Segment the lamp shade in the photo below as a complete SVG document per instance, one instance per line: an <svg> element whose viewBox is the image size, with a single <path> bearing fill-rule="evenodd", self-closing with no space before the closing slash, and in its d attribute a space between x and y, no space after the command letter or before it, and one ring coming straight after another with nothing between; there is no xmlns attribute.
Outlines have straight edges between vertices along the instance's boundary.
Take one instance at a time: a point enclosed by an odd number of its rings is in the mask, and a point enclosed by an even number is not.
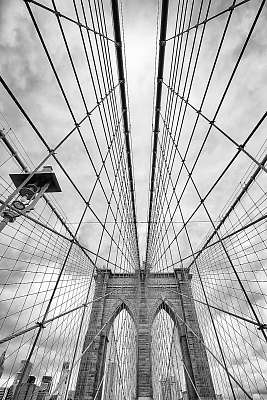
<svg viewBox="0 0 267 400"><path fill-rule="evenodd" d="M49 183L49 186L46 192L61 192L61 189L58 182L55 174L52 169L52 167L44 167L42 171L39 171L35 173L34 174L27 183L28 184L34 184L38 186L38 187L42 187L48 183ZM20 186L27 177L29 177L30 173L31 172L27 173L10 174L10 177L16 188Z"/></svg>

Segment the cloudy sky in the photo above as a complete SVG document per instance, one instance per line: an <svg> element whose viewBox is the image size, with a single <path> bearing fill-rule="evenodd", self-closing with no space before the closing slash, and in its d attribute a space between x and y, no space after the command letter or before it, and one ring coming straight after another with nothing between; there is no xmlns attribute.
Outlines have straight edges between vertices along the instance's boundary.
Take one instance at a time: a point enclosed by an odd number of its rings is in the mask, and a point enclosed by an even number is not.
<svg viewBox="0 0 267 400"><path fill-rule="evenodd" d="M52 149L73 127L73 122L24 2L20 0L0 0L0 74ZM131 129L132 149L140 251L142 261L145 253L147 221L153 109L154 77L157 41L158 5L156 1L126 1L122 4ZM267 12L265 7L259 19L216 120L217 125L239 144L243 142L266 111L267 39ZM257 0L251 0L235 9L232 16L207 96L202 108L203 114L212 119L261 2ZM32 3L31 8L46 44L77 121L84 117L84 108L58 24L54 14ZM0 120L10 137L29 167L35 166L48 154L46 149L3 87L0 87ZM203 197L237 151L236 146L213 127L192 177ZM229 13L225 13L207 23L189 99L194 108L199 108L205 88ZM76 131L57 151L57 155L84 197L88 197L95 181L95 175ZM206 204L212 218L216 219L236 188L240 188L240 182L252 161L246 154L240 154L228 172L209 197ZM64 18L63 25L89 110L95 106L96 102L78 27ZM56 199L66 215L71 226L74 231L83 211L83 202L55 161L50 159L62 188L62 193L56 195ZM88 210L79 233L80 241L94 252L107 258L110 247L110 239L106 235L99 250L98 245L102 232L95 216ZM194 250L200 245L211 226L204 210L200 207L188 229ZM209 125L204 119L200 117L187 159L188 168L192 166ZM266 122L264 121L245 149L260 162L266 137ZM80 128L95 164L99 169L101 164L91 125L86 120ZM180 152L184 154L196 117L196 112L188 108L184 121L179 144ZM184 219L188 218L199 202L192 184L189 183L181 202ZM17 172L18 168L5 149L1 146L1 174L4 179L1 194L7 188L8 172ZM91 200L93 209L101 221L105 219L107 202L99 185ZM91 119L104 156L107 150L100 117L96 111ZM215 15L232 4L231 0L211 0L209 15ZM56 7L65 15L76 20L73 3L57 0ZM164 81L168 84L173 42L171 39L166 46ZM175 32L176 2L171 1L167 37L171 37ZM182 258L190 255L190 248L185 233L180 235L180 247ZM104 1L106 12L108 36L113 37L109 3ZM175 156L171 177L175 183L181 161ZM117 80L114 46L109 43L115 84ZM190 50L185 53L184 71L181 75L181 93L184 85ZM179 197L185 183L187 175L183 169L176 192ZM197 21L200 2L196 2L192 14L191 26ZM174 217L176 232L181 225L181 215L178 210ZM165 115L167 89L163 87L162 114ZM111 223L107 227L108 232L112 233L114 217L109 211L107 218ZM204 0L200 21L204 19L209 3ZM121 258L120 263L126 268L132 268L132 263ZM195 29L188 35L188 50L192 44ZM112 246L110 258L114 261L116 257L116 246ZM42 0L41 4L53 8L51 0ZM177 113L173 113L172 131L177 123ZM108 178L103 172L102 183L108 188ZM174 262L179 259L177 249L173 247ZM217 287L214 282L209 294L213 297ZM192 2L189 2L185 27L188 23L189 13ZM196 38L196 49L199 42L203 25ZM174 212L176 204L174 198L169 209ZM107 166L113 179L114 175L109 160ZM174 232L169 229L169 241L174 237ZM172 193L170 187L166 198L171 199ZM264 191L266 187L265 180L260 180ZM78 4L78 14L82 16L82 9ZM115 231L114 238L119 239L119 232ZM126 252L131 258L132 248ZM161 134L165 131L161 121ZM21 149L18 140L22 143L25 150ZM170 254L165 261L170 264ZM94 43L92 52L97 53ZM167 211L166 220L171 219ZM123 204L118 211L123 212ZM106 191L109 197L110 188ZM159 175L165 174L163 169Z"/></svg>
<svg viewBox="0 0 267 400"><path fill-rule="evenodd" d="M1 74L52 148L73 126L71 120L24 3L19 1L1 1L1 55ZM154 2L125 1L123 5L125 39L133 157L136 189L137 218L139 222L147 220L152 121L153 87L158 5ZM219 127L229 134L238 143L244 140L264 113L266 94L262 87L266 78L265 36L264 21L267 14L264 10L252 37L216 120ZM203 112L208 118L212 117L240 51L244 40L258 8L260 1L250 1L245 7L239 6L233 14L207 97L202 108ZM83 116L82 104L55 16L33 4L32 8L74 112L78 119ZM236 147L213 128L194 174L194 179L203 196L235 153ZM191 103L197 108L200 104L215 55L227 18L227 12L207 24L205 34L190 96ZM5 91L1 89L0 107L9 124L23 144L35 164L46 155L46 150ZM94 172L88 166L81 146L75 138L71 137L58 153L60 160L84 194L88 193L88 179L92 179ZM219 214L218 201L222 208L238 183L251 160L242 154L206 203L214 219ZM78 27L64 20L64 27L76 67L81 80L89 107L96 105L87 73ZM71 222L78 222L80 215L81 205L61 170L55 166L62 188L62 194L56 196ZM192 164L208 127L204 119L200 119L188 156L188 168ZM180 141L180 152L184 152L195 118L195 112L188 108ZM185 218L191 214L197 201L194 189L189 185L181 203ZM264 123L246 147L251 154L255 155L264 141ZM193 245L199 246L199 239L211 226L207 223L191 223ZM209 15L214 15L232 3L223 1L211 1ZM57 8L70 17L75 17L73 5L62 1L57 3ZM173 35L175 22L174 5L171 1L167 37ZM142 260L144 255L146 224L138 224ZM168 83L172 42L169 41L166 53L165 76ZM195 216L195 220L208 220L202 209ZM85 237L92 233L88 227L83 226L81 234ZM181 177L177 193L182 190L186 172ZM196 21L199 8L194 6L192 21ZM208 2L204 2L200 20L204 18ZM108 32L112 35L111 20L107 18ZM163 110L167 92L165 87L163 91ZM193 30L188 37L189 47L193 39ZM178 171L179 161L176 157L174 172ZM173 220L181 221L181 216L177 213ZM186 51L185 72L189 55ZM97 118L92 122L100 129ZM75 200L77 204L74 211L72 205ZM80 154L78 170L76 161ZM48 0L42 4L51 5ZM196 40L198 44L201 29ZM94 146L89 138L88 144Z"/></svg>

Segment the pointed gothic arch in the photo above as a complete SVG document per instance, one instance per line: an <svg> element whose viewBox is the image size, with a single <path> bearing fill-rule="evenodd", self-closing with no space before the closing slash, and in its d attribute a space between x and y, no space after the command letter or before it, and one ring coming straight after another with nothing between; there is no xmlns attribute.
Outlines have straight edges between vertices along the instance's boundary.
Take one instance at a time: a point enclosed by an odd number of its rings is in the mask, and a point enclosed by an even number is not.
<svg viewBox="0 0 267 400"><path fill-rule="evenodd" d="M106 315L104 312L104 318L103 320L104 324L107 323L105 330L104 330L106 335L108 335L112 325L117 317L120 313L121 311L126 310L132 319L136 329L137 323L135 314L132 305L128 300L119 298L120 299L115 299L111 298L111 300L107 299L107 303L109 311Z"/></svg>
<svg viewBox="0 0 267 400"><path fill-rule="evenodd" d="M102 400L110 400L122 398L133 398L136 393L136 365L137 347L136 324L131 313L131 312L125 303L121 303L121 305L116 309L108 327L107 334L107 348L104 363L102 395Z"/></svg>
<svg viewBox="0 0 267 400"><path fill-rule="evenodd" d="M169 300L160 298L162 299L159 299L156 310L155 309L154 314L152 320L152 325L153 323L153 322L157 316L161 309L164 309L173 321L177 326L178 330L180 326L179 318L178 320L177 314L177 310L175 310L175 306Z"/></svg>
<svg viewBox="0 0 267 400"><path fill-rule="evenodd" d="M161 301L156 310L151 328L151 359L152 369L151 373L152 377L153 395L153 400L169 399L176 398L182 398L182 391L186 390L181 348L179 340L180 336L178 332L178 328L174 312L165 301Z"/></svg>

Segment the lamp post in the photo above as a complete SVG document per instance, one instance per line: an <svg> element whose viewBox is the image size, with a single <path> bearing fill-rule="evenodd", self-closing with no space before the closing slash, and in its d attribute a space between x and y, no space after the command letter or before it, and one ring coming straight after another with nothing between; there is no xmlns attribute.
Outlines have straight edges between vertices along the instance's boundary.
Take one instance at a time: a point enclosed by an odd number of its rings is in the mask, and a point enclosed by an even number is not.
<svg viewBox="0 0 267 400"><path fill-rule="evenodd" d="M0 213L2 220L0 223L0 233L7 224L15 221L20 215L24 215L34 209L35 206L42 196L46 193L61 192L61 189L51 166L44 166L42 170L34 173L27 173L11 174L9 175L16 188L15 192L16 192L15 198L11 204L5 204ZM24 186L24 181L26 181Z"/></svg>

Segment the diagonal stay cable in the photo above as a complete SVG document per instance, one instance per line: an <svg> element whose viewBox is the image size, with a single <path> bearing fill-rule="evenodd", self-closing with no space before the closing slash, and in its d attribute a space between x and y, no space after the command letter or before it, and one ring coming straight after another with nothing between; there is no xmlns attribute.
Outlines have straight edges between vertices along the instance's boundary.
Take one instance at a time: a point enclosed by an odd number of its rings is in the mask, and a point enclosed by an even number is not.
<svg viewBox="0 0 267 400"><path fill-rule="evenodd" d="M203 20L202 21L195 24L189 28L185 30L179 34L166 39L166 42L174 39L179 36L181 36L188 32L189 31L199 27L200 26L205 24L210 21L217 18L226 13L231 11L232 10L249 2L253 0L243 0L233 6L234 5L232 5L225 9L209 17L207 17Z"/></svg>
<svg viewBox="0 0 267 400"><path fill-rule="evenodd" d="M82 23L75 20L70 17L65 15L61 12L57 10L53 10L53 9L35 0L23 0L26 2L34 4L34 5L46 10L47 11L64 19L77 25L82 28L83 28L88 31L96 34L106 39L107 40L112 42L115 43L115 41L107 36L103 35L103 33L95 31L95 30Z"/></svg>
<svg viewBox="0 0 267 400"><path fill-rule="evenodd" d="M129 226L125 226L128 239L130 235L130 241L137 259L136 264L138 269L139 259L138 238L136 235L136 223L134 223ZM110 46L108 46L106 41L102 40L101 41L104 48L105 59L107 60L106 73L110 86L112 86L114 81L114 76L112 68L110 49ZM121 19L122 43L123 55L125 78L126 83L125 88L127 103L129 105L128 92L127 79L126 58L124 49L125 45L123 25L123 19L122 4L121 7ZM98 7L99 15L98 22L100 25L98 25L100 30L100 26L107 36L107 26L104 9L103 1L101 0L101 7L98 0ZM130 218L136 222L135 209L132 209L132 204L131 184L128 178L126 183L130 185L130 191L127 189L127 202L129 210L132 215ZM114 96L112 96L112 105L116 112L116 114L118 113L117 109L118 107L117 102L117 98ZM124 168L128 171L127 163L128 165L128 155L127 159L124 163ZM128 115L128 118L130 122L130 110L128 109L125 111ZM133 167L132 163L132 174L134 174ZM134 182L133 184L133 190L134 188ZM129 193L129 200L128 198Z"/></svg>
<svg viewBox="0 0 267 400"><path fill-rule="evenodd" d="M67 52L72 68L79 90L85 109L88 115L88 110L81 86L78 76L70 50L61 22L59 15L56 15L58 23ZM91 156L79 129L78 128L79 135L81 139L85 149L88 157L96 175L97 175L97 171ZM60 81L58 75L54 66L51 58L49 55L48 50L45 45L44 49L48 57L49 62L55 74L58 84ZM107 202L108 202L108 206L111 210L113 216L114 218L114 214L112 210L110 200L109 202L107 197L106 192L101 180L98 181L100 185ZM110 187L113 188L109 177L108 171L106 169L105 164L103 164ZM55 0L52 0L53 6L56 12L57 11L56 7ZM103 163L103 159L100 147L98 144L98 148L101 155L102 164ZM75 122L74 114L69 106L69 109ZM112 190L112 194L116 200L114 190ZM37 32L41 40L41 36L39 34L40 31ZM42 44L44 44L44 40L42 38ZM96 142L98 137L95 136ZM121 227L118 226L119 232ZM63 88L61 84L60 87ZM90 121L91 123L91 119L89 117Z"/></svg>
<svg viewBox="0 0 267 400"><path fill-rule="evenodd" d="M96 41L98 51L102 50L103 56L103 63L101 63L101 69L106 78L105 80L107 85L112 86L113 81L114 81L113 77L113 73L111 63L111 59L109 50L109 46L107 46L107 42L100 39L100 46ZM106 31L106 25L105 21L104 10L102 9L103 13L102 14L98 3L98 8L94 2L97 19L98 30ZM117 103L116 97L112 96L111 99L111 110L109 109L113 114L114 119L118 118ZM126 230L128 238L128 242L132 243L131 236L127 233L131 231L131 227L127 226ZM127 109L123 109L123 114L127 113ZM121 155L117 154L117 158L121 160ZM90 6L90 12L92 16L92 9ZM127 186L126 184L126 190L128 194ZM123 118L124 121L124 115Z"/></svg>
<svg viewBox="0 0 267 400"><path fill-rule="evenodd" d="M222 240L226 240L251 227L267 219L267 215L263 215L258 218L245 225L244 225L238 229L226 235L221 238ZM179 261L177 261L172 264L168 265L161 270L157 271L159 272L163 272L165 270L167 270L175 265L176 265L183 262L184 261L196 256L201 252L204 250L199 250L197 251L196 251L192 254L188 256L182 258L181 257ZM218 241L214 241L211 243L206 245L205 250L216 245L220 243L219 239Z"/></svg>
<svg viewBox="0 0 267 400"><path fill-rule="evenodd" d="M218 230L216 230L215 233L216 234L230 265L239 284L243 294L250 308L253 315L259 326L262 326L262 324L249 296L246 290L237 270L221 237ZM199 191L192 176L189 177L193 185L202 205L211 223L214 230L216 229L215 224L208 210L204 200L202 199ZM189 241L192 254L193 254L193 250L186 226L185 227L185 231ZM267 342L267 336L264 330L265 329L261 329L262 335ZM196 266L197 270L198 270L197 262L195 260L193 261ZM187 172L189 175L189 170L184 163ZM180 212L183 219L180 205L179 203ZM207 302L207 297L206 300Z"/></svg>
<svg viewBox="0 0 267 400"><path fill-rule="evenodd" d="M88 34L88 39L91 51L93 58L93 65L95 70L97 81L98 87L101 94L101 90L102 91L100 83L98 76L98 72L94 55L93 54L93 50L91 40L89 35ZM104 68L103 66L100 57L99 58L101 72L103 79L104 85L106 80L105 77L109 77L110 75L107 71L104 74L104 69L106 68L106 64L104 61ZM88 66L90 72L91 80L92 78L92 73L85 44L82 33L80 29L81 36L86 57ZM81 0L81 4L83 15L86 24L87 26L87 19L83 3L83 1ZM108 119L104 108L104 114L106 121L107 128L109 125L109 120L111 120L110 107L109 112L110 118ZM100 111L100 116L103 128L105 134L106 136L106 128L104 124L102 113ZM101 44L100 48L96 38L96 44L98 51L98 56L100 53L101 48L103 53L103 48ZM79 17L75 0L73 0L74 5L76 14L77 20L79 20ZM92 11L90 4L89 4L92 21L94 26L93 16ZM97 98L97 94L95 84L93 83L96 98ZM111 158L112 165L114 169L114 161ZM108 57L104 56L104 60ZM111 96L112 99L115 96ZM107 135L106 137L105 135L106 139L107 141ZM97 137L94 138L97 140ZM111 76L112 74L112 70L111 72ZM124 157L122 160L124 161ZM108 178L109 180L109 176L107 176ZM126 207L128 207L127 204ZM106 45L106 40L105 43ZM109 127L108 130L109 132ZM124 213L124 208L123 211Z"/></svg>
<svg viewBox="0 0 267 400"><path fill-rule="evenodd" d="M68 179L76 190L79 195L86 204L88 202L84 197L63 166L55 155L55 152L67 137L69 137L70 133L65 136L65 138L61 140L59 144L53 149L51 149L40 132L39 131L31 119L21 105L1 76L0 77L0 81L18 107L38 136L47 149L49 153L37 166L29 175L23 182L22 185L26 184L34 173L52 156L58 164ZM20 189L20 186L2 205L4 208L14 196ZM88 206L94 215L97 219L99 223L102 223L98 216L95 213L92 208L88 204ZM73 128L70 132L73 133L77 128ZM83 121L88 117L85 116L82 121ZM110 236L109 232L106 233Z"/></svg>
<svg viewBox="0 0 267 400"><path fill-rule="evenodd" d="M73 114L71 109L70 107L67 99L66 98L64 91L61 85L60 81L58 82L60 86L62 91L63 91L63 95L65 99L71 113L72 116ZM82 195L78 188L77 187L74 183L67 174L69 180L78 192L81 197L85 200ZM59 162L53 153L53 156L56 160L65 174L66 174L66 170L64 168ZM79 126L76 122L74 116L73 116L74 122L75 120L76 127L78 130L79 132ZM37 31L40 33L39 29L35 21ZM45 47L45 45L42 40L42 36L41 39L41 40L44 45ZM42 137L43 144L45 142ZM60 144L60 145L63 143L63 139ZM55 68L54 70L55 74L56 74ZM84 120L87 118L85 117L83 120ZM45 144L47 148L49 147ZM58 148L59 146L59 145L57 146ZM29 122L29 117L28 120ZM49 55L48 56L49 58ZM35 130L36 132L36 129ZM39 136L40 138L40 135ZM51 151L52 153L52 150Z"/></svg>
<svg viewBox="0 0 267 400"><path fill-rule="evenodd" d="M210 349L204 342L202 338L194 331L186 321L177 314L177 318L179 318L182 322L182 323L186 325L187 328L201 343L211 355L218 363L224 370L226 370L225 366L218 358ZM245 389L237 380L228 369L227 369L229 376L243 392L250 400L253 400L252 396L250 396L250 395Z"/></svg>
<svg viewBox="0 0 267 400"><path fill-rule="evenodd" d="M261 3L256 15L254 19L248 34L240 52L239 55L232 72L225 89L218 105L215 113L213 119L214 121L218 114L226 95L239 65L248 43L254 30L254 29L264 7L266 0L263 0ZM191 175L193 171L194 170L199 158L202 151L207 140L212 127L212 125L210 125L203 142L192 167L190 171ZM189 180L187 180L188 184Z"/></svg>
<svg viewBox="0 0 267 400"><path fill-rule="evenodd" d="M232 15L233 10L231 10L228 16L220 41L215 57L205 90L202 99L200 108L201 108L205 100L217 63L226 35L230 22ZM196 68L198 64L201 49L203 44L204 34L206 30L206 25L205 23L202 31L198 47L197 54L195 61L191 78L187 95L187 99L189 98L191 91L196 72ZM184 158L187 156L197 124L198 123L199 115L197 115L187 146L185 153ZM177 147L179 142L181 135L187 109L187 104L185 104L185 109L184 107L182 119L179 130L177 142ZM170 156L171 170L172 170L177 152L172 145L171 151L172 161ZM179 124L180 115L182 110L182 102L181 102L175 130L174 138L176 138L177 133L177 129ZM177 178L177 184L182 172L183 164L182 164L179 170ZM211 1L209 1L208 7L206 13L207 18L210 9ZM183 96L185 92L185 88L184 87ZM166 176L167 179L169 180L169 176ZM235 4L235 0L234 0L233 5ZM175 150L173 154L173 149Z"/></svg>
<svg viewBox="0 0 267 400"><path fill-rule="evenodd" d="M178 82L178 87L180 87L184 64L188 41L188 36L187 34L185 41L183 52L182 51L182 39L177 41L175 39L172 51L172 56L170 69L169 76L169 85L174 86L176 85L176 82L178 73L178 69L180 62L180 58L181 58L181 64ZM156 182L158 181L159 188L154 199L155 208L158 201L162 196L162 192L164 191L165 185L164 172L162 178L162 170L163 160L157 165L157 171ZM165 118L169 123L173 106L173 102L175 98L175 104L174 108L176 108L176 104L177 100L172 93L167 92L167 97L165 109ZM180 18L179 31L183 30L186 22L187 10L189 2L187 0L185 4L183 0ZM157 238L158 228L158 224L153 224L154 231L151 236L150 243L150 247L153 247L154 238ZM164 125L163 130L163 147L167 146L168 149L169 147L167 131ZM194 5L194 1L192 1L191 6L188 23L188 26L190 26ZM177 29L178 18L179 12L179 6L178 4L177 11L175 27L175 32ZM191 55L195 45L193 43L191 50ZM159 233L162 234L162 228ZM178 56L182 53L182 57ZM195 36L196 36L197 31L196 29ZM202 8L200 7L200 13ZM190 62L188 68L190 68ZM201 4L202 7L203 0ZM160 185L161 181L163 183ZM163 78L162 81L163 84Z"/></svg>
<svg viewBox="0 0 267 400"><path fill-rule="evenodd" d="M95 72L96 76L97 86L94 82L91 64L89 60L88 51L86 47L84 37L80 28L80 33L84 51L86 57L88 69L92 82L96 100L98 100L97 85L101 96L102 96L102 90L99 78L98 73L96 62L93 52L93 48L91 39L87 31L88 40L90 48L92 55L93 65ZM101 110L99 109L101 121L105 135L105 136L107 142L106 129L105 124ZM87 26L87 18L84 7L83 1L81 0L82 11L86 26ZM73 0L76 16L77 20L80 21L77 6L75 0ZM92 124L90 119L91 127L100 153L101 155L101 150L98 144L96 135ZM107 127L109 119L111 120L111 114L108 120L104 107L104 117L106 121ZM112 166L114 170L114 162L111 157ZM99 56L99 47L96 40L98 52ZM103 78L104 80L104 75L102 67L101 68ZM92 18L93 25L94 27L93 16ZM112 99L114 97L116 98L113 93ZM127 209L127 203L125 208ZM124 158L121 159L124 161ZM123 184L119 185L122 186ZM119 83L122 84L122 82ZM109 111L110 114L110 108ZM124 214L124 208L123 211ZM100 62L100 57L99 60Z"/></svg>
<svg viewBox="0 0 267 400"><path fill-rule="evenodd" d="M233 144L238 148L256 164L261 167L263 171L267 172L267 169L257 161L258 160L246 150L245 147L250 138L249 136L244 143L240 144L237 142L228 134L220 127L216 124L214 120L210 120L201 110L202 109L198 109L194 106L184 97L177 92L163 81L163 84L171 91L191 108L211 125L215 128L225 137ZM257 124L261 124L261 120L265 119L265 118L267 114L267 110Z"/></svg>
<svg viewBox="0 0 267 400"><path fill-rule="evenodd" d="M62 313L58 314L52 318L46 319L43 323L44 326L54 321L55 320L60 318L87 306L108 296L112 294L112 292L109 293L104 295L93 300L87 302ZM0 344L2 344L9 341L14 339L15 338L40 327L40 322L36 322L35 324L27 328L18 331L13 333L13 334L0 339Z"/></svg>
<svg viewBox="0 0 267 400"><path fill-rule="evenodd" d="M193 70L189 87L188 91L188 95L190 93L195 75L195 73L199 58L205 32L206 28L206 24L205 23L201 33L201 34L198 46L197 53L194 64ZM208 16L211 4L211 0L209 0L209 2L206 11L206 17ZM195 32L193 42L194 46L195 46L197 34L198 32L198 26ZM192 50L190 57L188 68L188 72L190 68L193 54ZM189 75L187 74L184 88L183 93L184 93L186 87L187 81ZM179 120L181 111L181 105L180 108L178 116L177 123L177 125ZM200 14L202 10L202 7L200 7L198 18L200 18ZM163 184L165 184L166 179L169 176L165 176ZM193 45L192 44L192 49L193 51L194 50ZM163 211L164 210L161 210L161 215ZM178 176L177 181L179 178L179 173ZM172 153L172 149L171 149L171 155ZM167 135L167 131L165 131L166 133ZM161 229L162 231L162 226Z"/></svg>
<svg viewBox="0 0 267 400"><path fill-rule="evenodd" d="M228 170L237 157L241 151L242 150L238 148L237 152L235 154L232 158L228 163L222 172L216 180L208 191L201 199L201 200L198 205L187 220L186 220L184 224L178 232L177 235L179 235L187 225L188 223L192 218L203 203L212 192L213 190L217 185ZM257 167L256 172L252 175L252 179L249 180L250 183L245 186L247 189L261 170L262 172L262 167ZM174 215L180 203L183 194L185 189L184 188L177 202L174 213L172 214ZM266 155L260 164L261 165L265 165L265 164L267 160L267 156ZM252 131L253 133L254 134L260 125L258 123ZM191 174L188 170L188 177L186 183L186 185L191 178ZM173 186L173 191L175 195L175 197L177 197L175 189L175 184L171 186ZM184 161L178 149L178 153L181 159L182 163L184 163ZM221 220L218 227L215 229L218 230L219 228L222 224L222 220ZM251 138L253 135L250 133L248 137ZM261 123L265 120L261 118ZM243 191L242 189L242 193L246 193ZM237 205L237 202L233 203ZM230 209L232 210L232 205ZM168 225L168 227L170 223L169 221ZM172 244L174 240L170 243ZM229 215L228 212L227 215ZM239 195L238 198L239 200Z"/></svg>

